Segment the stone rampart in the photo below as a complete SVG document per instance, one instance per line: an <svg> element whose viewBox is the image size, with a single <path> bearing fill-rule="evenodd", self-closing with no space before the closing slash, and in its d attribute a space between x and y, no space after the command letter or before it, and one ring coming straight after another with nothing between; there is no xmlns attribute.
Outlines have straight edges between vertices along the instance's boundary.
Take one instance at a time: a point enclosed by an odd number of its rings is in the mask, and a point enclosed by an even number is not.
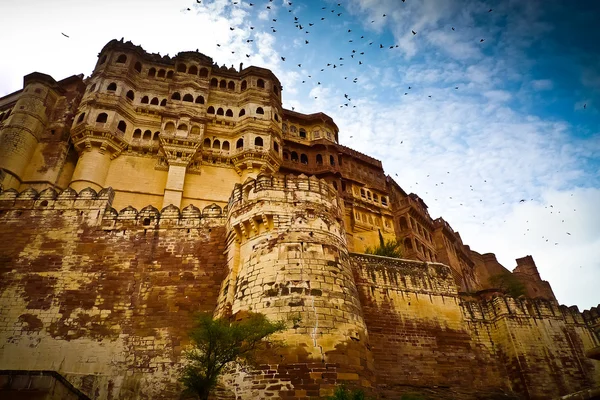
<svg viewBox="0 0 600 400"><path fill-rule="evenodd" d="M160 211L150 206L138 211L129 206L119 212L111 208L112 190L107 188L98 193L89 188L77 193L69 188L59 194L50 189L39 193L29 189L23 192L5 191L0 194L0 345L0 369L55 370L93 399L178 398L181 391L176 379L182 351L188 341L187 335L195 312L213 310L217 301L218 291L226 270L224 216L218 205L201 210L191 205L180 211L175 207L167 207Z"/></svg>
<svg viewBox="0 0 600 400"><path fill-rule="evenodd" d="M429 263L352 253L351 260L376 367L375 372L378 392L385 398L398 398L399 393L414 392L428 393L436 398L459 399L487 398L495 393L511 392L505 380L505 371L493 357L493 352L489 347L473 339L473 334L466 323L461 308L461 301L449 266L437 263ZM438 391L433 394L427 390L436 387Z"/></svg>

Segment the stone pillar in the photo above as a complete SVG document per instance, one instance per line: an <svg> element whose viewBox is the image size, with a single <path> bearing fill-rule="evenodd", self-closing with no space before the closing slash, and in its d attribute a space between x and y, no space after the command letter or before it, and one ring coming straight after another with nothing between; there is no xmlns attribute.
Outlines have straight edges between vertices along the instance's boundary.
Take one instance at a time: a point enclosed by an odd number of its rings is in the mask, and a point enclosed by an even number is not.
<svg viewBox="0 0 600 400"><path fill-rule="evenodd" d="M182 198L186 172L186 165L169 164L169 168L167 181L164 193L163 208L171 204L180 207Z"/></svg>
<svg viewBox="0 0 600 400"><path fill-rule="evenodd" d="M110 165L111 161L111 153L105 149L97 147L93 147L81 153L71 180L70 187L78 192L87 187L90 187L97 191L103 189Z"/></svg>
<svg viewBox="0 0 600 400"><path fill-rule="evenodd" d="M175 132L163 131L159 137L160 141L161 149L169 166L167 181L164 191L163 208L171 204L180 208L183 195L183 191L187 167L193 159L202 142L202 136L180 136ZM203 127L200 131L203 132Z"/></svg>

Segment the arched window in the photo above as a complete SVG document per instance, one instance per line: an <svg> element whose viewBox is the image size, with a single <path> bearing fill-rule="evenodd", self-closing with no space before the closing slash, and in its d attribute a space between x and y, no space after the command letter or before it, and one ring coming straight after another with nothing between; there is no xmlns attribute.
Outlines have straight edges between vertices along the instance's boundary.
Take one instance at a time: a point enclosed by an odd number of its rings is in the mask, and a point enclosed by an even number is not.
<svg viewBox="0 0 600 400"><path fill-rule="evenodd" d="M134 99L134 92L131 90L129 90L126 95L127 98L133 101Z"/></svg>
<svg viewBox="0 0 600 400"><path fill-rule="evenodd" d="M123 54L119 55L116 61L116 63L125 63L127 60L127 56Z"/></svg>
<svg viewBox="0 0 600 400"><path fill-rule="evenodd" d="M166 71L164 69L160 69L157 74L157 77L162 78L166 77L165 76Z"/></svg>
<svg viewBox="0 0 600 400"><path fill-rule="evenodd" d="M173 70L169 70L167 73L167 79L172 79L173 77L174 72Z"/></svg>
<svg viewBox="0 0 600 400"><path fill-rule="evenodd" d="M152 132L150 130L146 130L143 135L143 140L151 140L152 138Z"/></svg>
<svg viewBox="0 0 600 400"><path fill-rule="evenodd" d="M298 162L298 155L294 150L291 154L291 161L296 162Z"/></svg>
<svg viewBox="0 0 600 400"><path fill-rule="evenodd" d="M277 142L275 140L273 143L273 147L275 152L279 152L279 146Z"/></svg>
<svg viewBox="0 0 600 400"><path fill-rule="evenodd" d="M275 113L274 116L275 121L279 122L279 118L277 113Z"/></svg>
<svg viewBox="0 0 600 400"><path fill-rule="evenodd" d="M208 70L205 68L201 68L199 72L199 76L202 77L208 77Z"/></svg>
<svg viewBox="0 0 600 400"><path fill-rule="evenodd" d="M229 151L230 149L230 145L228 141L224 141L222 145L222 150L225 151Z"/></svg>
<svg viewBox="0 0 600 400"><path fill-rule="evenodd" d="M223 108L218 108L216 114L222 116L224 115L224 111Z"/></svg>
<svg viewBox="0 0 600 400"><path fill-rule="evenodd" d="M134 66L134 68L138 73L141 72L142 68L142 66L140 62L136 62Z"/></svg>
<svg viewBox="0 0 600 400"><path fill-rule="evenodd" d="M260 114L263 115L264 113L264 111L262 107L258 107L256 110L256 114Z"/></svg>
<svg viewBox="0 0 600 400"><path fill-rule="evenodd" d="M306 130L304 128L300 128L299 132L299 136L302 138L306 138L307 137Z"/></svg>
<svg viewBox="0 0 600 400"><path fill-rule="evenodd" d="M289 159L289 155L288 153L284 151L283 154L283 158L284 160L288 160Z"/></svg>
<svg viewBox="0 0 600 400"><path fill-rule="evenodd" d="M216 78L212 78L210 83L211 87L218 87L218 80Z"/></svg>
<svg viewBox="0 0 600 400"><path fill-rule="evenodd" d="M231 109L227 109L226 113L224 114L228 117L233 117L233 111Z"/></svg>
<svg viewBox="0 0 600 400"><path fill-rule="evenodd" d="M227 88L227 84L226 80L221 80L219 84L219 86L221 89L225 89Z"/></svg>
<svg viewBox="0 0 600 400"><path fill-rule="evenodd" d="M332 183L335 190L338 190L338 186L336 182L335 181L333 182Z"/></svg>
<svg viewBox="0 0 600 400"><path fill-rule="evenodd" d="M159 101L157 97L156 97L154 98L150 101L151 106L152 105L159 105Z"/></svg>
<svg viewBox="0 0 600 400"><path fill-rule="evenodd" d="M260 137L256 137L254 143L254 145L258 147L262 147L263 145L263 139Z"/></svg>
<svg viewBox="0 0 600 400"><path fill-rule="evenodd" d="M387 206L387 197L383 196L381 198L381 204L385 206Z"/></svg>
<svg viewBox="0 0 600 400"><path fill-rule="evenodd" d="M94 92L96 88L96 84L95 83L91 86L90 91L90 92Z"/></svg>
<svg viewBox="0 0 600 400"><path fill-rule="evenodd" d="M207 110L207 113L210 114L215 114L215 110L213 106L209 106Z"/></svg>
<svg viewBox="0 0 600 400"><path fill-rule="evenodd" d="M149 103L149 99L148 96L143 96L141 100L142 105L143 104L147 104Z"/></svg>
<svg viewBox="0 0 600 400"><path fill-rule="evenodd" d="M183 131L187 131L188 129L187 125L182 123L182 124L179 125L177 129Z"/></svg>
<svg viewBox="0 0 600 400"><path fill-rule="evenodd" d="M96 119L96 122L101 123L106 123L107 121L108 115L106 113L102 113L98 115Z"/></svg>
<svg viewBox="0 0 600 400"><path fill-rule="evenodd" d="M240 117L245 115L245 109L241 109L239 112L238 116Z"/></svg>
<svg viewBox="0 0 600 400"><path fill-rule="evenodd" d="M331 156L330 154L330 164L331 166L335 166L335 159L332 154Z"/></svg>
<svg viewBox="0 0 600 400"><path fill-rule="evenodd" d="M160 106L165 106L167 105L167 101L168 100L164 99L160 102Z"/></svg>
<svg viewBox="0 0 600 400"><path fill-rule="evenodd" d="M247 84L246 80L243 80L241 83L241 91L245 91L247 88Z"/></svg>
<svg viewBox="0 0 600 400"><path fill-rule="evenodd" d="M218 139L214 141L212 147L214 149L218 149L216 150L220 149L220 142Z"/></svg>
<svg viewBox="0 0 600 400"><path fill-rule="evenodd" d="M408 250L412 250L413 249L412 242L410 238L406 238L404 241L404 248Z"/></svg>
<svg viewBox="0 0 600 400"><path fill-rule="evenodd" d="M308 164L308 158L306 154L301 154L301 158L300 159L302 164Z"/></svg>
<svg viewBox="0 0 600 400"><path fill-rule="evenodd" d="M177 67L177 72L181 72L185 73L187 68L185 64L179 64Z"/></svg>
<svg viewBox="0 0 600 400"><path fill-rule="evenodd" d="M318 165L322 165L323 163L323 159L321 154L317 154L316 159L316 164Z"/></svg>
<svg viewBox="0 0 600 400"><path fill-rule="evenodd" d="M198 74L198 70L197 66L191 66L188 71L188 74L196 75Z"/></svg>
<svg viewBox="0 0 600 400"><path fill-rule="evenodd" d="M171 133L175 131L175 126L173 122L170 121L166 123L165 126L164 130L167 132Z"/></svg>
<svg viewBox="0 0 600 400"><path fill-rule="evenodd" d="M152 140L158 140L160 133L161 132L156 131L158 132L155 132L152 138Z"/></svg>
<svg viewBox="0 0 600 400"><path fill-rule="evenodd" d="M133 139L140 139L142 134L142 133L141 129L135 129L134 133L133 134Z"/></svg>
<svg viewBox="0 0 600 400"><path fill-rule="evenodd" d="M228 85L228 89L231 90L235 90L235 83L233 81L229 81Z"/></svg>
<svg viewBox="0 0 600 400"><path fill-rule="evenodd" d="M117 129L122 132L124 133L126 130L126 122L121 120L118 124Z"/></svg>
<svg viewBox="0 0 600 400"><path fill-rule="evenodd" d="M98 66L99 65L101 65L105 63L107 58L107 57L108 56L104 55L100 58Z"/></svg>
<svg viewBox="0 0 600 400"><path fill-rule="evenodd" d="M236 149L243 148L244 144L243 138L240 138L236 143Z"/></svg>
<svg viewBox="0 0 600 400"><path fill-rule="evenodd" d="M273 92L276 94L278 94L278 87L275 85L273 85Z"/></svg>
<svg viewBox="0 0 600 400"><path fill-rule="evenodd" d="M261 88L265 88L265 83L263 79L258 79L257 82L257 87Z"/></svg>
<svg viewBox="0 0 600 400"><path fill-rule="evenodd" d="M156 75L156 69L154 68L150 68L148 72L148 76L151 77L155 77Z"/></svg>
<svg viewBox="0 0 600 400"><path fill-rule="evenodd" d="M109 84L107 88L107 91L116 91L117 87L117 86L115 82L113 82Z"/></svg>
<svg viewBox="0 0 600 400"><path fill-rule="evenodd" d="M77 120L77 123L81 123L84 120L85 116L85 112L81 114L80 114Z"/></svg>
<svg viewBox="0 0 600 400"><path fill-rule="evenodd" d="M184 95L183 100L184 101L189 102L193 102L194 100L192 95L188 93L189 94Z"/></svg>
<svg viewBox="0 0 600 400"><path fill-rule="evenodd" d="M206 148L210 148L211 146L211 140L208 138L206 138L203 143L203 147Z"/></svg>
<svg viewBox="0 0 600 400"><path fill-rule="evenodd" d="M171 99L174 100L181 100L181 97L179 92L176 92L172 94Z"/></svg>
<svg viewBox="0 0 600 400"><path fill-rule="evenodd" d="M205 101L203 96L198 96L195 101L195 103L200 104L205 104Z"/></svg>
<svg viewBox="0 0 600 400"><path fill-rule="evenodd" d="M408 227L407 221L405 217L401 216L400 219L400 228L401 230L405 230L409 228Z"/></svg>
<svg viewBox="0 0 600 400"><path fill-rule="evenodd" d="M283 123L282 126L282 130L285 134L286 132L287 134L288 128L287 124Z"/></svg>

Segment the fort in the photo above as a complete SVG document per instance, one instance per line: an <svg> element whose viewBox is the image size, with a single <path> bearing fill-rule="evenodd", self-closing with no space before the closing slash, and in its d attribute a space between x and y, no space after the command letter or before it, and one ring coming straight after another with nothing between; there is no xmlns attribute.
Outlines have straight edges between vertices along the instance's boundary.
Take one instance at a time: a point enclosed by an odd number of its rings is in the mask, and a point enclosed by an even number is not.
<svg viewBox="0 0 600 400"><path fill-rule="evenodd" d="M234 317L248 310L290 323L278 337L287 344L258 367L233 369L223 378L215 399L317 399L331 395L337 384L363 388L380 399L398 399L410 392L428 399L552 399L578 392L575 398L595 398L600 378L600 319L597 308L586 311L559 305L548 282L542 280L531 255L518 259L512 271L499 264L494 254L474 252L444 218L432 219L425 202L416 193L408 193L384 171L380 161L339 144L337 124L324 113L303 114L282 108L282 85L269 69L221 67L199 52L182 52L173 57L150 54L130 42L112 40L101 51L91 76L75 75L59 81L37 71L24 77L23 89L0 99L0 398L182 399L177 377L195 312ZM402 260L365 254L366 247L378 245L380 234L386 239L399 239L404 247ZM519 296L494 283L497 276L508 276L523 287Z"/></svg>

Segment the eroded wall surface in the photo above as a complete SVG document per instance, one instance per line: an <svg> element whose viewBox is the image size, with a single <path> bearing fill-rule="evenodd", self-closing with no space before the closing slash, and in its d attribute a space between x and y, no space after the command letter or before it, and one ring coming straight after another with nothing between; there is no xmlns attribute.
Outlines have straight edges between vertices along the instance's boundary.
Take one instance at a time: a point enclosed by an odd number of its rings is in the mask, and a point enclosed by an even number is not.
<svg viewBox="0 0 600 400"><path fill-rule="evenodd" d="M521 298L516 299L506 296L498 296L487 301L463 302L462 306L467 325L477 340L493 348L497 360L505 366L510 383L514 390L527 398L534 399L546 399L575 392L596 385L600 380L600 363L585 356L585 351L598 345L598 340L586 324L577 307L568 308L551 301Z"/></svg>
<svg viewBox="0 0 600 400"><path fill-rule="evenodd" d="M437 398L474 398L487 394L510 392L504 368L494 358L493 349L487 344L473 340L473 333L465 322L460 305L461 301L449 267L442 264L419 262L358 254L352 254L354 274L369 335L370 346L373 354L377 386L380 394L386 398L396 398L401 393L414 392L430 387L442 387L447 388L436 394Z"/></svg>
<svg viewBox="0 0 600 400"><path fill-rule="evenodd" d="M57 196L53 191L45 191L39 196L33 191L24 192L15 198L17 192L7 191L0 196L0 356L0 369L56 370L92 398L108 399L175 398L181 393L175 379L182 349L186 342L194 311L213 311L224 274L225 231L220 209L204 210L213 216L203 216L198 208L188 207L181 212L173 206L162 211L150 208L139 211L129 208L120 213L109 207L113 195L111 190L104 190L98 196L90 190L77 193L68 189Z"/></svg>

